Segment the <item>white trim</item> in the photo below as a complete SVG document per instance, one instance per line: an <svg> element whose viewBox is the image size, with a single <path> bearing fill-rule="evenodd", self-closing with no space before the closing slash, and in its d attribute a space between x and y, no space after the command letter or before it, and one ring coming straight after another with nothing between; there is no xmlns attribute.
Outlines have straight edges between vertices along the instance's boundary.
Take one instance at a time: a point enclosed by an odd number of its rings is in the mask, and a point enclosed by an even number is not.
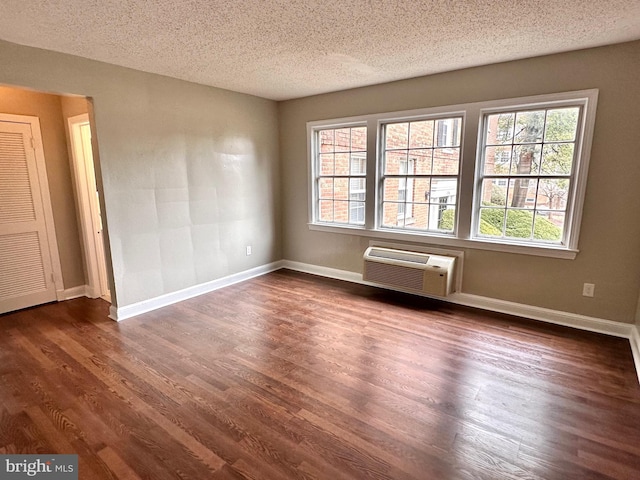
<svg viewBox="0 0 640 480"><path fill-rule="evenodd" d="M96 183L95 173L93 167L93 158L87 158L88 153L85 148L81 131L81 126L90 125L90 119L88 113L67 118L71 156L70 154L71 167L76 193L76 201L78 205L85 267L87 272L88 288L88 297L97 298L109 293L106 277L106 263L103 248L98 242L102 242L102 234L96 234L100 220L97 211L97 199L95 195Z"/></svg>
<svg viewBox="0 0 640 480"><path fill-rule="evenodd" d="M561 247L534 245L525 245L506 242L495 242L487 240L457 238L449 235L442 235L422 234L411 232L392 231L380 229L367 229L353 225L349 226L309 223L308 230L361 236L420 243L424 245L436 245L511 253L572 260L577 256L580 250Z"/></svg>
<svg viewBox="0 0 640 480"><path fill-rule="evenodd" d="M86 297L93 298L88 294L89 290L89 286L85 285L81 285L67 289L61 290L56 291L57 295L58 301L62 301L69 300L82 297Z"/></svg>
<svg viewBox="0 0 640 480"><path fill-rule="evenodd" d="M630 343L633 357L639 382L640 382L640 326L634 325L631 332L630 339Z"/></svg>
<svg viewBox="0 0 640 480"><path fill-rule="evenodd" d="M620 322L613 321L566 312L501 300L464 293L456 293L444 299L453 303L506 314L518 316L550 323L617 337L630 338L633 325Z"/></svg>
<svg viewBox="0 0 640 480"><path fill-rule="evenodd" d="M145 313L185 300L265 274L281 269L283 264L280 260L272 263L264 265L208 282L139 302L121 307L111 306L109 317L116 321L120 321Z"/></svg>
<svg viewBox="0 0 640 480"><path fill-rule="evenodd" d="M283 259L281 268L288 269L300 272L346 281L356 283L367 284L362 279L362 274L348 271L298 262Z"/></svg>

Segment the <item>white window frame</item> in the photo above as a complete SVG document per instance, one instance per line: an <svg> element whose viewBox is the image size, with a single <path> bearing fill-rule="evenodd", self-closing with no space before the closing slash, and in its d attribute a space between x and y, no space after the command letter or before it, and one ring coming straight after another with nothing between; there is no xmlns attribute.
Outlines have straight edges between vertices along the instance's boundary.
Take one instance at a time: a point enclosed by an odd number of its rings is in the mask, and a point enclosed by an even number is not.
<svg viewBox="0 0 640 480"><path fill-rule="evenodd" d="M348 234L385 239L407 241L425 244L478 249L559 258L573 259L577 255L580 230L595 120L598 93L597 89L586 90L437 107L406 111L376 114L329 120L307 122L307 138L309 165L309 229L316 231ZM566 236L563 244L540 244L473 236L480 193L478 187L478 169L481 163L479 155L482 144L483 126L482 121L484 113L532 108L539 106L558 106L583 104L583 112L576 138L576 150L574 163L575 175L567 205ZM463 116L461 139L461 154L454 235L429 232L392 230L380 227L381 183L382 129L384 124L402 121L412 121L427 117ZM367 163L365 217L365 225L319 223L316 216L317 193L315 187L318 166L315 160L314 132L321 129L360 126L367 126Z"/></svg>
<svg viewBox="0 0 640 480"><path fill-rule="evenodd" d="M362 230L366 226L359 224L321 221L318 210L319 200L318 193L318 189L320 174L320 166L318 161L319 155L318 140L319 136L318 133L322 130L362 127L367 126L365 122L355 119L352 121L346 120L337 123L313 122L318 124L314 127L308 127L308 155L310 159L310 173L309 198L313 200L309 204L309 214L310 224L339 228L345 228ZM349 169L349 175L341 176L349 181L349 186L352 178L365 178L365 185L370 172L367 164L366 175L362 177L359 175L353 175ZM350 220L351 205L348 200L347 212ZM365 225L366 223L366 215L368 198L365 198ZM368 151L369 145L367 145L366 162L368 164L368 159L369 155Z"/></svg>
<svg viewBox="0 0 640 480"><path fill-rule="evenodd" d="M423 235L433 235L447 237L456 237L455 224L453 231L441 231L429 228L423 230L406 227L407 216L404 217L403 227L383 226L384 179L394 177L384 174L386 149L385 144L386 127L391 124L421 121L434 121L433 140L432 150L438 149L450 151L459 148L460 152L458 170L458 174L443 175L431 174L426 174L422 177L428 177L432 179L456 177L456 210L458 206L457 200L459 196L462 164L462 141L465 125L465 116L462 111L448 111L444 114L438 113L420 114L421 110L412 112L418 114L404 118L382 119L378 121L377 135L381 138L378 144L377 159L377 191L379 195L376 199L376 220L375 227L378 232L394 232ZM460 120L458 127L461 131L461 144L455 147L451 145L454 132L452 126L454 118ZM421 176L408 171L399 175L404 175L407 182L412 184L407 186L407 194L412 194L414 181ZM429 216L434 210L430 199L429 204ZM405 197L405 208L414 206L407 202ZM444 125L442 132L438 129L440 125ZM440 142L441 132L443 140L442 145Z"/></svg>

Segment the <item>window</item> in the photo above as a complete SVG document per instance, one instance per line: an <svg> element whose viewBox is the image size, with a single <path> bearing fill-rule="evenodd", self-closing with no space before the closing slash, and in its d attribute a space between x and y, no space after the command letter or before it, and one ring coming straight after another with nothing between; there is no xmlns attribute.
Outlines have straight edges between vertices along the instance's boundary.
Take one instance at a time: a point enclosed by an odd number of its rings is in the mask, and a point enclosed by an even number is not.
<svg viewBox="0 0 640 480"><path fill-rule="evenodd" d="M486 113L483 117L483 133L478 182L481 187L477 221L474 236L481 237L523 241L533 243L562 243L565 238L569 200L575 173L574 163L579 122L583 108L577 105Z"/></svg>
<svg viewBox="0 0 640 480"><path fill-rule="evenodd" d="M381 214L380 227L391 229L406 229L429 232L452 233L456 204L459 168L460 164L460 128L462 117L427 119L383 124L384 139ZM440 213L443 197L452 203L445 203L445 210L450 210L451 222L444 221L446 217Z"/></svg>
<svg viewBox="0 0 640 480"><path fill-rule="evenodd" d="M427 243L568 258L576 256L597 98L597 89L576 92L448 106L404 112L370 115L353 118L308 123L311 166L310 201L310 229L377 237Z"/></svg>
<svg viewBox="0 0 640 480"><path fill-rule="evenodd" d="M365 217L366 183L366 126L323 129L315 131L315 142L317 197L316 221L324 223L363 225Z"/></svg>

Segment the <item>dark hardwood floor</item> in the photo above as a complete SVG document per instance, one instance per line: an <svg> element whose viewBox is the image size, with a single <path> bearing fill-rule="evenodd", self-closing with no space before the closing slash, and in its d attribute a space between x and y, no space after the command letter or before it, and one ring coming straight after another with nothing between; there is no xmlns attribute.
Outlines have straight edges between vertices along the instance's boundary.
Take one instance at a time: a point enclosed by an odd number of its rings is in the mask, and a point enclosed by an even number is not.
<svg viewBox="0 0 640 480"><path fill-rule="evenodd" d="M455 306L353 284L282 270L116 324L107 318L108 305L100 300L78 299L0 316L0 453L78 453L81 479L119 478L124 479L437 479L640 479L640 389L627 339L619 339Z"/></svg>

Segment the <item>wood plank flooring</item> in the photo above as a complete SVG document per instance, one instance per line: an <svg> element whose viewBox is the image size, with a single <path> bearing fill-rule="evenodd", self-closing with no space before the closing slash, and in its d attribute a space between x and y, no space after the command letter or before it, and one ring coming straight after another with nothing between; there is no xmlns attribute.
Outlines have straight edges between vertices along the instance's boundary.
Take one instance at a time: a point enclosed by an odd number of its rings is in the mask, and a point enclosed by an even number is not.
<svg viewBox="0 0 640 480"><path fill-rule="evenodd" d="M81 479L244 479L267 480L314 479L438 479L640 479L640 391L628 341L451 305L363 286L282 270L119 323L107 319L108 305L100 300L78 299L0 316L0 453L78 453Z"/></svg>

